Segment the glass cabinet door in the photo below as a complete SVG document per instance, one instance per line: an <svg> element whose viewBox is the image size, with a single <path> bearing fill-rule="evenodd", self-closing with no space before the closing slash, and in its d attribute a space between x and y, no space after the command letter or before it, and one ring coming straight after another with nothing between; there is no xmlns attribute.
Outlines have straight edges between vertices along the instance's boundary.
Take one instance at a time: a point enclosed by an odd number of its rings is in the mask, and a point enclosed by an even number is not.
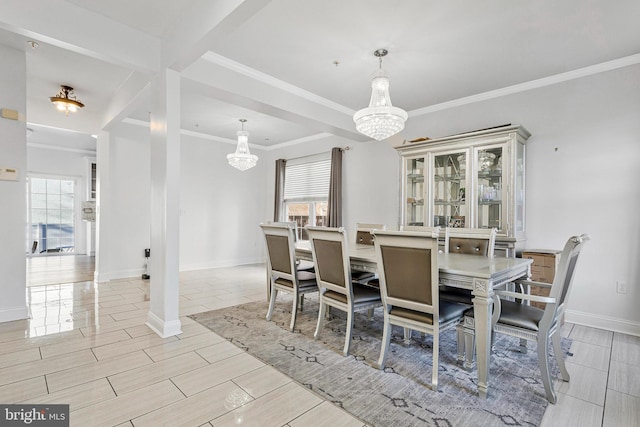
<svg viewBox="0 0 640 427"><path fill-rule="evenodd" d="M503 233L506 226L506 212L504 212L503 201L505 197L505 193L503 185L503 158L505 151L503 146L494 146L475 149L477 165L477 196L478 202L476 218L477 218L477 228L497 228L498 233Z"/></svg>
<svg viewBox="0 0 640 427"><path fill-rule="evenodd" d="M458 228L463 227L469 227L469 213L466 195L467 195L466 174L468 167L467 151L460 151L450 153L433 155L433 190L432 194L433 212L433 226L454 227Z"/></svg>
<svg viewBox="0 0 640 427"><path fill-rule="evenodd" d="M405 192L406 190L406 208L405 212L404 225L414 225L423 226L425 218L425 157L419 157L406 159L405 169L406 173Z"/></svg>

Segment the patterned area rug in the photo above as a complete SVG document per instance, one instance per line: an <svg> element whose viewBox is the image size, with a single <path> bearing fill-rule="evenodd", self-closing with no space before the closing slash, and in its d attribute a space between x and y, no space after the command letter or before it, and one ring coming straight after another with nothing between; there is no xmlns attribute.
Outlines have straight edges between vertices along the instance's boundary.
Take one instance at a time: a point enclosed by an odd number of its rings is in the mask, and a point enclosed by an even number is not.
<svg viewBox="0 0 640 427"><path fill-rule="evenodd" d="M342 357L346 318L341 312L334 310L332 319L326 322L318 340L313 340L318 310L317 295L306 295L303 312L299 312L294 333L288 332L292 299L279 296L271 323L265 320L267 302L258 302L197 314L190 317L266 363L372 426L536 426L540 424L547 403L537 364L535 345L530 342L528 354L517 352L519 340L502 335L497 337L490 365L490 391L487 400L477 397L475 371L467 372L458 363L455 330L441 333L438 392L430 390L432 336L423 337L415 331L409 346L404 344L402 328L394 328L386 369L380 370L375 368L380 351L383 321L381 309L376 309L372 320L367 320L366 312L355 315L354 334L349 356ZM569 349L570 341L563 338L563 349ZM557 368L552 361L552 372L557 373Z"/></svg>

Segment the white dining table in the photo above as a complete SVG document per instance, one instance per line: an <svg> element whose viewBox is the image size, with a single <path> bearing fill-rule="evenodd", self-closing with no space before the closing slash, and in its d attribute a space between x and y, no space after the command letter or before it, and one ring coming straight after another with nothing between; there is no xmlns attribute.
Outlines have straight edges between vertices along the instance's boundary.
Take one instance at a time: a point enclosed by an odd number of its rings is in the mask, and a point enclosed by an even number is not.
<svg viewBox="0 0 640 427"><path fill-rule="evenodd" d="M497 257L486 257L464 254L438 253L438 262L440 283L448 286L471 290L473 295L476 343L476 354L478 381L478 392L480 397L486 398L489 388L489 367L491 344L491 324L494 290L521 278L529 278L532 259ZM377 260L374 246L369 245L353 244L348 247L351 265L353 269L377 272ZM309 241L297 241L296 246L296 255L302 259L312 260L312 253Z"/></svg>

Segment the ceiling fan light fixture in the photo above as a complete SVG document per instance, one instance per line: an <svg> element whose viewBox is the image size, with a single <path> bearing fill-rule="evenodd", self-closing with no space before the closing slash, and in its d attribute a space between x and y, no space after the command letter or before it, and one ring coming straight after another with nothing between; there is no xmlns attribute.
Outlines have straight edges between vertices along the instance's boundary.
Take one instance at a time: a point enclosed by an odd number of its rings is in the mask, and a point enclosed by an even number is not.
<svg viewBox="0 0 640 427"><path fill-rule="evenodd" d="M408 116L407 112L397 107L392 106L389 93L389 78L382 68L382 57L388 54L387 49L377 49L373 55L379 58L379 68L371 83L372 89L369 106L358 111L354 115L353 119L355 123L357 131L367 136L379 141L387 138L403 130Z"/></svg>
<svg viewBox="0 0 640 427"><path fill-rule="evenodd" d="M248 120L244 119L240 119L241 125L242 126L241 130L237 132L238 144L235 153L227 154L227 159L229 164L239 170L244 171L257 165L258 156L251 154L248 145L248 140L249 132L244 131L244 123Z"/></svg>
<svg viewBox="0 0 640 427"><path fill-rule="evenodd" d="M51 102L55 105L58 110L65 112L65 115L68 116L69 112L75 112L84 107L84 104L76 99L76 97L72 95L73 93L73 87L65 85L61 85L59 93L55 96L49 98Z"/></svg>

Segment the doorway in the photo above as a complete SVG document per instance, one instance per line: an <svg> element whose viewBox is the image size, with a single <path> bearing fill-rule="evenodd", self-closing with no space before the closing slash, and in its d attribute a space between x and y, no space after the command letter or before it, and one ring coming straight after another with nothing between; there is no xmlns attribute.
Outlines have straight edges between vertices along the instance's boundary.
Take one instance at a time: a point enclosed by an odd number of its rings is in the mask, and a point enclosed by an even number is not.
<svg viewBox="0 0 640 427"><path fill-rule="evenodd" d="M77 226L76 179L72 177L27 176L27 211L26 244L27 266L27 286L31 286L86 281L92 281L94 273L94 257L78 253L77 247L78 239Z"/></svg>

